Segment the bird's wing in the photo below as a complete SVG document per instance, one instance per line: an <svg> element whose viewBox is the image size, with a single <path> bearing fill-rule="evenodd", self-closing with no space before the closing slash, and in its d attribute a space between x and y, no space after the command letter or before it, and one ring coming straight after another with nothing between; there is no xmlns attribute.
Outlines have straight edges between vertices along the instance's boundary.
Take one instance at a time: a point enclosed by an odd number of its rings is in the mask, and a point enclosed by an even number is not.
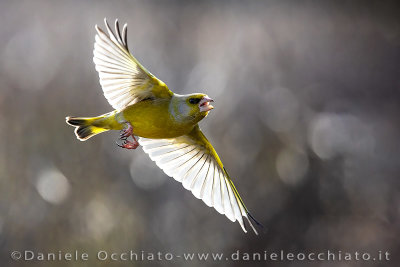
<svg viewBox="0 0 400 267"><path fill-rule="evenodd" d="M250 221L248 215L252 218L238 193L215 150L197 125L189 134L177 138L165 139L152 139L140 138L139 142L143 147L143 149L158 166L169 176L182 183L184 187L192 192L194 196L204 201L208 206L213 207L220 213L225 215L233 222L237 220L240 224L243 230L247 232L243 222L243 217L245 217L253 229L255 233L257 233Z"/></svg>
<svg viewBox="0 0 400 267"><path fill-rule="evenodd" d="M93 60L95 64L96 69L99 73L100 81L104 94L109 103L117 110L121 110L128 106L136 103L144 99L151 98L166 98L171 97L173 93L169 90L165 83L158 79L143 67L130 53L128 49L127 38L127 24L125 24L122 31L122 36L120 31L118 21L115 21L115 34L110 28L105 18L105 23L108 33L108 35L100 28L96 25L97 34L95 38L94 51L94 56Z"/></svg>

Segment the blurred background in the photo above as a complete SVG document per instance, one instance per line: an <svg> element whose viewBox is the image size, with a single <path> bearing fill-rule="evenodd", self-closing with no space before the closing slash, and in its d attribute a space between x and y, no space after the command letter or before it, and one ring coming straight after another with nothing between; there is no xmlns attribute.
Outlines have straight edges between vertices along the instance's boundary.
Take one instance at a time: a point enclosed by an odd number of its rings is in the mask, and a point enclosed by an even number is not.
<svg viewBox="0 0 400 267"><path fill-rule="evenodd" d="M316 252L334 251L351 252L390 251L390 261L313 262L313 266L398 266L400 249L400 140L400 8L391 2L373 1L368 2L270 1L21 1L1 0L0 9L0 266L143 266L244 266L276 266L277 262L207 261L100 262L92 255L99 250L122 252L131 250L156 253L213 252ZM92 60L95 24L103 27L103 17L128 23L128 41L131 52L147 68L177 93L203 92L215 99L215 108L200 125L222 158L249 210L266 228L259 236L243 233L238 223L233 223L194 197L178 183L164 174L140 148L134 151L120 149L115 144L118 132L108 132L82 143L76 139L72 127L65 124L65 116L95 116L112 110L103 96ZM90 253L90 261L28 262L12 262L9 255L14 250L31 250L39 252L78 251ZM311 262L285 261L280 266L305 266Z"/></svg>

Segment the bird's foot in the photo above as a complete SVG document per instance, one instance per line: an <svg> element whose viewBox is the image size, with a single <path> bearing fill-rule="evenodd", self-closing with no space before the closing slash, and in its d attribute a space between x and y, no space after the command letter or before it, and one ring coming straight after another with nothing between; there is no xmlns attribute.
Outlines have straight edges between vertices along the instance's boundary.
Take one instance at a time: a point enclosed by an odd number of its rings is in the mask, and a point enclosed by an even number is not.
<svg viewBox="0 0 400 267"><path fill-rule="evenodd" d="M119 140L123 141L122 142L122 144L119 144L117 141L116 143L119 147L129 149L136 149L139 145L138 141L137 141L133 135L133 129L132 125L128 122L125 123L127 127L120 132L120 136ZM126 140L130 137L128 136L132 136L133 140L133 142Z"/></svg>
<svg viewBox="0 0 400 267"><path fill-rule="evenodd" d="M117 141L116 143L119 147L129 149L136 149L139 145L139 144L135 137L132 134L133 142L127 140L128 137L122 137L118 140L122 140L123 141L122 144L119 144Z"/></svg>
<svg viewBox="0 0 400 267"><path fill-rule="evenodd" d="M128 122L125 123L127 127L123 129L120 131L120 135L121 139L123 138L127 138L133 134L133 129L132 125Z"/></svg>

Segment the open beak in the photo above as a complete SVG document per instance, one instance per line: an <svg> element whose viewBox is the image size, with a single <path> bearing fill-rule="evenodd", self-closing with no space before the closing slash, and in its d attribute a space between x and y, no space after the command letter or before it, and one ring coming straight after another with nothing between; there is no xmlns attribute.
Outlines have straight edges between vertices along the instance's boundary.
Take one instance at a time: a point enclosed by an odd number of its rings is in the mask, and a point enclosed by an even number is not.
<svg viewBox="0 0 400 267"><path fill-rule="evenodd" d="M207 112L213 109L214 108L211 104L210 106L210 102L214 102L215 101L207 96L205 96L200 100L199 104L200 112Z"/></svg>

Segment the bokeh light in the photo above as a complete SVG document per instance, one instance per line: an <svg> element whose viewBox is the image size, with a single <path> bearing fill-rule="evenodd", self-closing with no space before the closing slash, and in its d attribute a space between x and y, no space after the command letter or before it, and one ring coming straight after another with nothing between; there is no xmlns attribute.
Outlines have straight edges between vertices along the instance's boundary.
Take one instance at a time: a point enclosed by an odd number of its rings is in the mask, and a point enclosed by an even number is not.
<svg viewBox="0 0 400 267"><path fill-rule="evenodd" d="M70 185L66 177L62 173L55 169L45 169L40 172L37 179L36 187L38 192L43 199L48 202L52 204L60 204L65 201L68 196L70 189Z"/></svg>

